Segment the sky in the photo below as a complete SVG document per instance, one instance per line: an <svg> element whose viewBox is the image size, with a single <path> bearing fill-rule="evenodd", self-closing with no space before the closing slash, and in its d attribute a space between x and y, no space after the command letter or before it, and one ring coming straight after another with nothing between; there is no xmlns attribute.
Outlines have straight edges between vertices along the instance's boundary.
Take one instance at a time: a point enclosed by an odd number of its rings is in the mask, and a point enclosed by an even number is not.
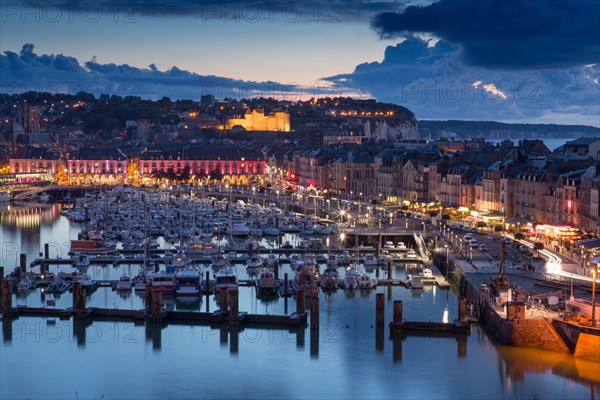
<svg viewBox="0 0 600 400"><path fill-rule="evenodd" d="M213 93L217 98L267 96L296 100L329 95L353 96L394 103L411 109L419 119L460 119L516 122L600 125L600 0L372 0L322 1L162 0L119 0L25 2L0 0L0 91L10 93L32 90L103 93L158 98L162 97L199 99L202 94Z"/></svg>

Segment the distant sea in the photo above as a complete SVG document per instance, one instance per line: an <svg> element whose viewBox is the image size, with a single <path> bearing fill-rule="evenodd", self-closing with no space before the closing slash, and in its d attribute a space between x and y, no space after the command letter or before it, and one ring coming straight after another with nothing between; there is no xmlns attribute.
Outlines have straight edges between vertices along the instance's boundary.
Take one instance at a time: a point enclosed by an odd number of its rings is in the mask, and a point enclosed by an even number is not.
<svg viewBox="0 0 600 400"><path fill-rule="evenodd" d="M566 143L568 141L574 140L574 138L552 138L550 139L542 139L544 143L549 150L552 151ZM492 143L501 143L501 142L506 139L485 139L488 141ZM514 144L518 145L519 140L523 140L521 139L511 139Z"/></svg>

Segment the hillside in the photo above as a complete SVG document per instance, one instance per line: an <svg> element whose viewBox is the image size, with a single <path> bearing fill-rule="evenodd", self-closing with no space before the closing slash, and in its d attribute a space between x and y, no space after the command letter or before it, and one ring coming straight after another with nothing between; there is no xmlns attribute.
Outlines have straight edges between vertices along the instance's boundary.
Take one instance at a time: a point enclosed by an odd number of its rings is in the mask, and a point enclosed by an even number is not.
<svg viewBox="0 0 600 400"><path fill-rule="evenodd" d="M487 139L540 139L563 138L574 138L584 136L600 136L600 128L583 125L530 124L516 123L512 124L492 121L463 121L459 120L435 121L422 120L418 122L419 137L434 139L441 137L455 137L461 139L467 139L475 137L484 137Z"/></svg>

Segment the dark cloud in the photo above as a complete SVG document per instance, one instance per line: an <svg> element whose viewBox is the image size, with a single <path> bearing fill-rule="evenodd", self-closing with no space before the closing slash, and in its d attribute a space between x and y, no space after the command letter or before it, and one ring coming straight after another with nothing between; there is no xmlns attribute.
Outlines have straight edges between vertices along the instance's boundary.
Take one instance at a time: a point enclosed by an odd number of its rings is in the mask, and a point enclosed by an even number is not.
<svg viewBox="0 0 600 400"><path fill-rule="evenodd" d="M283 84L275 82L253 82L209 75L201 75L175 67L161 72L153 63L147 68L139 68L125 64L103 64L94 59L82 64L75 58L60 54L56 55L35 54L33 44L25 44L19 53L7 51L0 55L0 91L7 93L16 93L33 90L40 91L73 93L84 91L97 95L104 93L126 96L133 95L154 99L166 96L176 99L184 98L197 100L203 94L212 94L219 98L230 97L252 97L263 96L284 97L294 100L301 94L301 89L292 84Z"/></svg>
<svg viewBox="0 0 600 400"><path fill-rule="evenodd" d="M93 18L97 12L104 12L113 15L117 14L123 18L130 17L132 22L139 16L151 16L155 17L170 16L188 16L199 17L203 19L246 20L252 22L259 20L267 21L280 20L291 22L305 21L330 22L338 22L357 19L365 20L378 13L396 11L415 4L429 4L432 0L300 0L293 1L283 0L147 0L62 0L49 2L11 1L10 13L13 14L12 5L19 4L29 8L34 7L44 8L55 7L71 12L84 12Z"/></svg>
<svg viewBox="0 0 600 400"><path fill-rule="evenodd" d="M372 96L381 101L395 103L411 109L419 119L457 119L490 120L547 123L579 123L600 126L600 64L562 68L549 68L537 70L495 70L464 64L460 47L443 41L435 43L415 38L410 38L395 46L388 46L383 61L359 64L352 73L323 78L343 90L355 90Z"/></svg>
<svg viewBox="0 0 600 400"><path fill-rule="evenodd" d="M411 6L400 12L387 12L377 15L372 22L374 29L383 37L403 37L419 32L427 32L461 47L461 57L467 64L499 69L559 68L598 63L600 59L600 0L441 0L427 6Z"/></svg>

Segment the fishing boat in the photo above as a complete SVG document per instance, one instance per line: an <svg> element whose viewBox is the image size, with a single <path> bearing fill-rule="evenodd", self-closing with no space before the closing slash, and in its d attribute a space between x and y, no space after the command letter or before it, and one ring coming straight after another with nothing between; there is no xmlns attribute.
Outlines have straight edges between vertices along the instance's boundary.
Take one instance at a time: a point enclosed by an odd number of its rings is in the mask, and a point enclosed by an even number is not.
<svg viewBox="0 0 600 400"><path fill-rule="evenodd" d="M268 236L278 236L280 232L278 228L271 226L269 226L262 229L263 235Z"/></svg>
<svg viewBox="0 0 600 400"><path fill-rule="evenodd" d="M46 287L45 292L48 293L63 293L67 291L70 287L71 283L66 281L60 276L56 276L52 283Z"/></svg>
<svg viewBox="0 0 600 400"><path fill-rule="evenodd" d="M34 280L28 275L23 276L20 280L16 285L17 291L22 292L26 292L31 290L34 288L35 284Z"/></svg>
<svg viewBox="0 0 600 400"><path fill-rule="evenodd" d="M219 270L215 275L215 285L214 289L216 294L220 293L220 291L224 289L226 290L239 287L238 281L233 269L230 266L226 265Z"/></svg>
<svg viewBox="0 0 600 400"><path fill-rule="evenodd" d="M134 290L137 291L144 291L147 285L151 283L151 275L141 272L141 273L135 276L132 281Z"/></svg>
<svg viewBox="0 0 600 400"><path fill-rule="evenodd" d="M259 292L264 293L278 293L278 284L274 277L274 273L271 269L267 268L262 268L256 281L256 286Z"/></svg>
<svg viewBox="0 0 600 400"><path fill-rule="evenodd" d="M173 293L175 287L174 276L173 272L160 271L155 273L151 277L151 283L153 292L168 293Z"/></svg>
<svg viewBox="0 0 600 400"><path fill-rule="evenodd" d="M87 254L79 254L75 257L74 262L74 267L79 268L86 268L90 266L90 260Z"/></svg>
<svg viewBox="0 0 600 400"><path fill-rule="evenodd" d="M304 291L306 297L314 297L318 296L319 290L316 280L316 275L313 268L307 264L302 266L297 272L292 285L296 291Z"/></svg>
<svg viewBox="0 0 600 400"><path fill-rule="evenodd" d="M359 278L358 284L360 289L363 290L369 290L374 289L377 285L377 281L366 274L361 274Z"/></svg>
<svg viewBox="0 0 600 400"><path fill-rule="evenodd" d="M372 254L366 254L363 261L366 270L367 269L373 269L377 267L378 261L376 257Z"/></svg>
<svg viewBox="0 0 600 400"><path fill-rule="evenodd" d="M92 290L98 287L97 281L92 279L89 274L81 273L76 271L69 274L64 274L63 277L66 281L70 281L72 284L79 283L82 288L88 290Z"/></svg>
<svg viewBox="0 0 600 400"><path fill-rule="evenodd" d="M94 255L98 256L103 255L114 253L116 252L116 245L108 246L105 242L98 240L72 240L70 247L70 255L83 254Z"/></svg>
<svg viewBox="0 0 600 400"><path fill-rule="evenodd" d="M116 285L115 289L118 291L130 291L132 288L133 282L130 276L128 275L122 275Z"/></svg>
<svg viewBox="0 0 600 400"><path fill-rule="evenodd" d="M189 261L187 257L185 252L181 249L179 249L173 260L172 264L176 271L183 269L188 267L189 263Z"/></svg>
<svg viewBox="0 0 600 400"><path fill-rule="evenodd" d="M250 233L250 228L245 222L242 222L238 223L232 223L230 227L228 232L231 236L236 237L247 237Z"/></svg>
<svg viewBox="0 0 600 400"><path fill-rule="evenodd" d="M358 288L359 283L359 279L361 275L356 266L357 265L351 264L346 269L345 275L344 278L344 288L347 289L354 289Z"/></svg>
<svg viewBox="0 0 600 400"><path fill-rule="evenodd" d="M323 273L321 277L321 287L323 291L336 291L338 288L339 274L336 266L328 266Z"/></svg>
<svg viewBox="0 0 600 400"><path fill-rule="evenodd" d="M200 292L200 280L201 276L200 271L196 268L188 268L180 271L175 274L175 292L177 296L198 296Z"/></svg>
<svg viewBox="0 0 600 400"><path fill-rule="evenodd" d="M262 267L263 266L263 262L262 258L258 257L254 256L256 257L250 257L247 262L246 265L248 269L257 269Z"/></svg>
<svg viewBox="0 0 600 400"><path fill-rule="evenodd" d="M211 258L211 262L213 269L218 269L223 267L227 265L228 264L228 260L225 256L221 254L217 254Z"/></svg>

